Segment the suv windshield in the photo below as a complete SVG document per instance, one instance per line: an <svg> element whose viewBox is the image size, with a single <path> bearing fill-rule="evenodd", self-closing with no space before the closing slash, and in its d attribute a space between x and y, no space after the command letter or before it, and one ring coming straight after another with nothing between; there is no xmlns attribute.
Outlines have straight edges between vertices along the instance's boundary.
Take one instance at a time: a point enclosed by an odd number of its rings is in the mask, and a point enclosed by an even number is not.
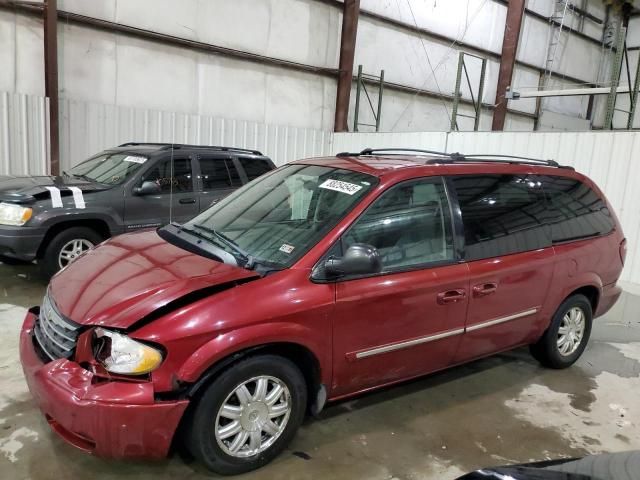
<svg viewBox="0 0 640 480"><path fill-rule="evenodd" d="M133 173L140 169L143 164L147 161L147 157L129 153L104 153L87 160L64 173L69 176L75 177L110 185L114 185L122 183Z"/></svg>
<svg viewBox="0 0 640 480"><path fill-rule="evenodd" d="M291 265L312 247L352 209L377 183L377 178L369 175L342 169L311 165L290 165L277 170L246 185L184 225L185 229L196 231L229 252L249 259L248 265L253 261L277 268L284 268Z"/></svg>

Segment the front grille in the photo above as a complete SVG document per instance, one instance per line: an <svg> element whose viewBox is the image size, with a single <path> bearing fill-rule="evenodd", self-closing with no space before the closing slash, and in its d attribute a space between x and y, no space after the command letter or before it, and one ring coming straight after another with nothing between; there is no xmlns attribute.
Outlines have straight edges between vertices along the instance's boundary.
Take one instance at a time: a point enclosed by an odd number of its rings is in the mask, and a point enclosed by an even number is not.
<svg viewBox="0 0 640 480"><path fill-rule="evenodd" d="M52 360L71 357L75 349L80 326L62 317L56 310L47 294L44 298L40 311L39 318L35 321L34 332L35 338L40 348L46 356Z"/></svg>

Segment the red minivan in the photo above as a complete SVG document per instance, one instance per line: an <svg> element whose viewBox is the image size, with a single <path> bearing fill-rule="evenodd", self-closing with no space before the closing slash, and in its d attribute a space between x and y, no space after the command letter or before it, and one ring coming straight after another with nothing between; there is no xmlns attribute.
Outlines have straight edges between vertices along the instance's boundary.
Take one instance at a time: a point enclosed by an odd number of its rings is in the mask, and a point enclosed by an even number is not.
<svg viewBox="0 0 640 480"><path fill-rule="evenodd" d="M41 306L28 311L21 334L21 360L28 385L51 427L70 444L97 455L111 457L164 457L175 443L185 447L212 471L232 475L262 466L279 454L291 440L307 412L317 413L329 402L528 344L534 357L550 368L565 368L574 363L587 346L593 318L608 312L622 291L616 284L623 267L626 243L619 222L601 191L586 177L554 162L519 158L368 149L358 153L296 161L258 178L188 222L110 238L53 277Z"/></svg>

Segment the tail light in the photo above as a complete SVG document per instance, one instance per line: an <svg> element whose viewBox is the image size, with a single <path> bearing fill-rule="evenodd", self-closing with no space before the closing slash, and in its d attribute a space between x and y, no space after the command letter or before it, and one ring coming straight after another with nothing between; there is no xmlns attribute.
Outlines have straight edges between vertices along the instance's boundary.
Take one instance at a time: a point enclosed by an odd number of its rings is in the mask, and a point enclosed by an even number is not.
<svg viewBox="0 0 640 480"><path fill-rule="evenodd" d="M623 265L624 265L627 253L627 242L626 238L621 241L619 248L619 252L621 261Z"/></svg>

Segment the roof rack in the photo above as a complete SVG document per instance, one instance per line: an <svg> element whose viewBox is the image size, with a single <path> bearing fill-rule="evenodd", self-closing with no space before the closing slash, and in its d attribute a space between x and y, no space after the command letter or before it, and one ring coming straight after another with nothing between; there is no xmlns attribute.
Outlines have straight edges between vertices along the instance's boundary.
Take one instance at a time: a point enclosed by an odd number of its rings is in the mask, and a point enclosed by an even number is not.
<svg viewBox="0 0 640 480"><path fill-rule="evenodd" d="M356 153L348 152L342 152L337 154L338 157L357 156L372 155L378 153L388 152L392 152L392 154L400 154L403 152L421 153L431 155L436 155L450 157L452 154L444 152L430 150L407 148L382 148L376 149L370 148L366 148L361 151Z"/></svg>
<svg viewBox="0 0 640 480"><path fill-rule="evenodd" d="M168 149L172 148L177 149L183 148L206 149L224 151L231 151L249 153L262 156L263 155L260 151L233 147L200 145L163 143L143 142L129 142L119 145L119 147L142 146L154 146L163 147L163 149Z"/></svg>
<svg viewBox="0 0 640 480"><path fill-rule="evenodd" d="M485 154L464 154L457 152L450 153L428 150L408 148L383 148L377 149L367 148L358 153L342 152L337 154L338 157L357 156L374 155L378 153L391 152L390 155L397 155L403 152L410 152L434 155L447 158L433 158L426 161L427 164L443 164L471 162L502 163L513 164L522 164L548 166L559 168L573 169L573 167L561 165L554 160L547 160L515 155Z"/></svg>

